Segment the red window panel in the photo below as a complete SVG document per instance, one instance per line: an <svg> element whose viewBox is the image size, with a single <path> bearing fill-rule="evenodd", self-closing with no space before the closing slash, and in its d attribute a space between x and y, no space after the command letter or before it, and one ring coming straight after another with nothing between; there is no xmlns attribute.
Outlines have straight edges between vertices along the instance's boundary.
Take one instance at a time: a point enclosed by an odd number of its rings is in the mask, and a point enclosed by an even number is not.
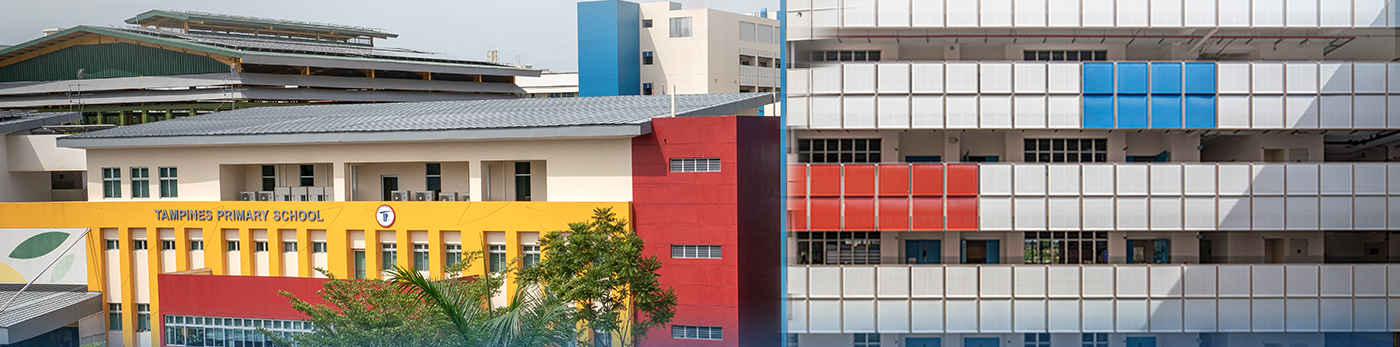
<svg viewBox="0 0 1400 347"><path fill-rule="evenodd" d="M841 192L841 165L810 165L809 169L810 191L809 195L814 196L829 196L833 197L840 196Z"/></svg>
<svg viewBox="0 0 1400 347"><path fill-rule="evenodd" d="M912 230L943 230L944 226L943 197L919 197L917 196L912 198Z"/></svg>
<svg viewBox="0 0 1400 347"><path fill-rule="evenodd" d="M886 165L879 165L878 178L879 176L879 194L882 196L907 196L909 192L910 166L906 164L890 164Z"/></svg>
<svg viewBox="0 0 1400 347"><path fill-rule="evenodd" d="M819 231L840 231L842 214L841 209L841 201L839 197L810 197L810 213L809 222L810 230Z"/></svg>
<svg viewBox="0 0 1400 347"><path fill-rule="evenodd" d="M882 231L905 231L909 230L910 216L910 207L909 198L905 197L887 197L881 196L878 201L879 207L879 222L878 229Z"/></svg>
<svg viewBox="0 0 1400 347"><path fill-rule="evenodd" d="M787 183L788 181L788 192L789 196L805 196L807 192L806 186L807 178L807 165L789 165L788 170Z"/></svg>
<svg viewBox="0 0 1400 347"><path fill-rule="evenodd" d="M942 196L944 189L944 166L941 164L912 164L912 193L916 196Z"/></svg>
<svg viewBox="0 0 1400 347"><path fill-rule="evenodd" d="M803 231L807 230L807 198L789 198L787 201L787 210L789 221L789 230Z"/></svg>
<svg viewBox="0 0 1400 347"><path fill-rule="evenodd" d="M844 193L845 196L873 196L875 191L875 165L871 164L848 164L844 166L844 178L845 182Z"/></svg>
<svg viewBox="0 0 1400 347"><path fill-rule="evenodd" d="M976 230L978 225L978 205L976 197L949 197L947 202L948 230Z"/></svg>
<svg viewBox="0 0 1400 347"><path fill-rule="evenodd" d="M845 208L844 230L875 230L875 199L872 197L852 197L848 196L844 198Z"/></svg>
<svg viewBox="0 0 1400 347"><path fill-rule="evenodd" d="M947 167L947 195L952 196L976 196L978 191L978 166L975 164L949 164Z"/></svg>

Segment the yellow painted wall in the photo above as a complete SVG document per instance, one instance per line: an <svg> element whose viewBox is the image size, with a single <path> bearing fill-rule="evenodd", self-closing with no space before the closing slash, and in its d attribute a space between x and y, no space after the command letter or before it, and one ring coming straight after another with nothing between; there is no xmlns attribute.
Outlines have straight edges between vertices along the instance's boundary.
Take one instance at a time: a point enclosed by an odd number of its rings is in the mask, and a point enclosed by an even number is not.
<svg viewBox="0 0 1400 347"><path fill-rule="evenodd" d="M441 236L444 231L460 232L463 254L481 250L485 247L485 232L504 232L508 240L519 240L520 234L564 230L569 223L587 220L595 208L610 207L620 215L629 216L631 206L626 202L216 202L90 202L0 203L0 228L90 228L95 231L87 243L89 290L108 292L106 277L111 266L120 269L121 298L104 298L104 302L122 303L123 341L128 347L136 344L136 322L137 288L148 289L151 294L150 305L152 330L159 329L161 321L157 274L161 268L159 229L175 229L177 270L189 269L189 230L203 229L205 265L216 275L227 275L229 267L239 266L245 275L257 272L254 266L270 267L268 273L280 274L281 243L277 233L295 231L298 243L298 272L281 275L307 277L312 275L309 233L313 230L325 230L330 271L337 277L353 278L350 231L365 231L367 277L379 278L380 242L398 242L399 265L411 267L412 244L409 239L410 231L428 231L431 257L430 275L435 278L442 278L446 240ZM149 281L136 281L132 231L147 230ZM185 210L208 211L212 220L159 220L156 210ZM121 246L120 264L107 264L103 229L116 229ZM254 264L253 230L268 230L270 261ZM255 210L269 212L265 221L220 220L219 210ZM242 264L225 264L227 251L224 232L236 232L240 241ZM320 221L276 221L272 211L317 211ZM377 208L386 204L393 208L397 216L394 225L382 228L373 217ZM485 273L485 261L478 261L462 275L480 275ZM512 242L507 250L507 260L521 255L520 242ZM385 240L376 236L382 231L390 231L396 237ZM152 338L163 338L161 331L153 331Z"/></svg>

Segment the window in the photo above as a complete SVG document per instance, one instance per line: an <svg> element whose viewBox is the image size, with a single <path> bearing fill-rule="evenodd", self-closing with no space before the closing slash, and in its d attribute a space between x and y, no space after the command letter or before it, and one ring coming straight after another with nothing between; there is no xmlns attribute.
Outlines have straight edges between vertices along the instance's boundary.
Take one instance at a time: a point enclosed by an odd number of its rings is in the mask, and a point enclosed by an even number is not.
<svg viewBox="0 0 1400 347"><path fill-rule="evenodd" d="M642 64L645 65L653 65L653 52L651 51L644 51L646 52L642 52Z"/></svg>
<svg viewBox="0 0 1400 347"><path fill-rule="evenodd" d="M672 158L670 161L670 172L721 172L721 163L719 158Z"/></svg>
<svg viewBox="0 0 1400 347"><path fill-rule="evenodd" d="M654 90L654 85L651 83L643 83L642 86L642 91L641 95L655 95Z"/></svg>
<svg viewBox="0 0 1400 347"><path fill-rule="evenodd" d="M1025 232L1025 264L1108 264L1108 232L1089 232Z"/></svg>
<svg viewBox="0 0 1400 347"><path fill-rule="evenodd" d="M283 247L282 251L285 253L290 252L296 252L297 250L297 242L283 242Z"/></svg>
<svg viewBox="0 0 1400 347"><path fill-rule="evenodd" d="M122 330L121 304L117 303L109 303L108 305L109 317L108 315L109 330L116 331Z"/></svg>
<svg viewBox="0 0 1400 347"><path fill-rule="evenodd" d="M255 252L267 252L268 250L268 242L266 241L255 241Z"/></svg>
<svg viewBox="0 0 1400 347"><path fill-rule="evenodd" d="M489 272L497 272L504 271L506 267L506 258L505 245L489 245L488 253L489 267Z"/></svg>
<svg viewBox="0 0 1400 347"><path fill-rule="evenodd" d="M164 250L175 250L175 241L173 240L161 240L161 249Z"/></svg>
<svg viewBox="0 0 1400 347"><path fill-rule="evenodd" d="M121 178L120 169L116 168L102 168L103 176L104 198L121 198L120 188Z"/></svg>
<svg viewBox="0 0 1400 347"><path fill-rule="evenodd" d="M879 163L881 159L881 139L798 139L798 163Z"/></svg>
<svg viewBox="0 0 1400 347"><path fill-rule="evenodd" d="M313 253L326 253L328 252L327 243L325 242L314 242L312 243L313 249Z"/></svg>
<svg viewBox="0 0 1400 347"><path fill-rule="evenodd" d="M441 183L441 163L426 163L426 190L436 192L442 192Z"/></svg>
<svg viewBox="0 0 1400 347"><path fill-rule="evenodd" d="M271 165L261 165L261 173L262 179L261 183L262 187L261 191L273 191L276 186L276 173L275 166Z"/></svg>
<svg viewBox="0 0 1400 347"><path fill-rule="evenodd" d="M1170 264L1170 239L1129 239L1127 242L1129 264Z"/></svg>
<svg viewBox="0 0 1400 347"><path fill-rule="evenodd" d="M131 190L133 198L149 198L149 177L148 168L138 168L134 167L130 169L131 171Z"/></svg>
<svg viewBox="0 0 1400 347"><path fill-rule="evenodd" d="M238 251L240 250L240 246L239 241L227 241L227 251Z"/></svg>
<svg viewBox="0 0 1400 347"><path fill-rule="evenodd" d="M360 249L355 249L354 253L355 279L366 279L366 257L365 250Z"/></svg>
<svg viewBox="0 0 1400 347"><path fill-rule="evenodd" d="M148 248L147 241L145 240L133 240L133 250L147 250Z"/></svg>
<svg viewBox="0 0 1400 347"><path fill-rule="evenodd" d="M429 245L425 244L413 244L414 251L413 254L413 265L415 270L420 271L427 271L429 264Z"/></svg>
<svg viewBox="0 0 1400 347"><path fill-rule="evenodd" d="M105 245L107 250L119 250L120 248L120 242L119 240L115 240L107 239L109 240L105 240Z"/></svg>
<svg viewBox="0 0 1400 347"><path fill-rule="evenodd" d="M523 245L522 248L524 267L528 268L537 265L540 261L540 246L536 245Z"/></svg>
<svg viewBox="0 0 1400 347"><path fill-rule="evenodd" d="M854 342L853 346L858 347L878 347L880 344L880 335L876 333L858 333L854 335Z"/></svg>
<svg viewBox="0 0 1400 347"><path fill-rule="evenodd" d="M739 36L740 41L747 42L757 42L757 23L743 22L741 21L739 24Z"/></svg>
<svg viewBox="0 0 1400 347"><path fill-rule="evenodd" d="M202 251L204 248L204 244L202 240L194 240L190 241L190 250L195 250Z"/></svg>
<svg viewBox="0 0 1400 347"><path fill-rule="evenodd" d="M672 258L685 258L708 259L721 259L721 246L715 245L671 245L671 254Z"/></svg>
<svg viewBox="0 0 1400 347"><path fill-rule="evenodd" d="M177 168L173 167L159 167L161 198L171 198L178 197L178 181Z"/></svg>
<svg viewBox="0 0 1400 347"><path fill-rule="evenodd" d="M1029 61L1103 61L1107 60L1107 50L1023 50L1023 59Z"/></svg>
<svg viewBox="0 0 1400 347"><path fill-rule="evenodd" d="M1109 334L1105 333L1084 333L1082 336L1082 347L1109 347L1108 338Z"/></svg>
<svg viewBox="0 0 1400 347"><path fill-rule="evenodd" d="M1024 334L1025 338L1024 345L1026 347L1050 347L1050 334L1046 333L1028 333Z"/></svg>
<svg viewBox="0 0 1400 347"><path fill-rule="evenodd" d="M800 264L880 264L880 232L799 232L797 239L797 251Z"/></svg>
<svg viewBox="0 0 1400 347"><path fill-rule="evenodd" d="M531 201L531 162L515 162L515 179L516 201Z"/></svg>
<svg viewBox="0 0 1400 347"><path fill-rule="evenodd" d="M692 17L683 17L679 18L670 18L670 33L669 37L673 38L688 37L692 36Z"/></svg>
<svg viewBox="0 0 1400 347"><path fill-rule="evenodd" d="M653 26L653 20L649 19L643 19L641 23L642 24L642 28L652 28Z"/></svg>
<svg viewBox="0 0 1400 347"><path fill-rule="evenodd" d="M145 332L150 331L150 319L149 304L137 304L137 332Z"/></svg>
<svg viewBox="0 0 1400 347"><path fill-rule="evenodd" d="M863 61L881 61L881 51L874 50L872 51L814 51L809 53L810 61L815 62L840 62Z"/></svg>
<svg viewBox="0 0 1400 347"><path fill-rule="evenodd" d="M174 346L272 346L271 336L287 339L292 339L297 335L314 332L314 326L309 322L294 320L254 319L213 317L164 315L165 325L165 345ZM266 330L271 334L265 335L258 328Z"/></svg>
<svg viewBox="0 0 1400 347"><path fill-rule="evenodd" d="M304 165L300 165L300 185L305 187L314 186L314 182L315 174L314 165L302 164Z"/></svg>
<svg viewBox="0 0 1400 347"><path fill-rule="evenodd" d="M722 340L722 327L693 326L672 325L672 339L691 339L714 340Z"/></svg>
<svg viewBox="0 0 1400 347"><path fill-rule="evenodd" d="M381 270L385 270L385 271L393 269L397 266L397 243L383 243L381 246L382 250L381 255L381 259L382 265Z"/></svg>
<svg viewBox="0 0 1400 347"><path fill-rule="evenodd" d="M462 249L460 244L446 244L446 265L450 267L454 266L461 262L462 253Z"/></svg>
<svg viewBox="0 0 1400 347"><path fill-rule="evenodd" d="M1055 138L1057 139L1024 139L1025 154L1024 158L1025 162L1054 163L1097 162L1107 162L1107 139L1076 139L1072 138L1068 139Z"/></svg>

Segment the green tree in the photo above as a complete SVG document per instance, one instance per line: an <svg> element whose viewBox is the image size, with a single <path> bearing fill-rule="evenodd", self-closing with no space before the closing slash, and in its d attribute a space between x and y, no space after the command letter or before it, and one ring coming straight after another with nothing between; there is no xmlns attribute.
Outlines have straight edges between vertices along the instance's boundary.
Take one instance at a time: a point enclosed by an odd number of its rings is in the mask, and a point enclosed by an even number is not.
<svg viewBox="0 0 1400 347"><path fill-rule="evenodd" d="M358 279L339 279L323 269L316 270L330 278L318 293L323 301L330 304L312 304L284 291L278 291L291 302L294 309L306 315L306 320L314 324L316 333L296 335L289 341L263 331L277 346L386 346L467 346L443 337L452 331L450 323L433 306L420 304L418 295L402 291L400 287L384 280Z"/></svg>
<svg viewBox="0 0 1400 347"><path fill-rule="evenodd" d="M574 304L577 309L568 317L576 324L621 337L625 346L637 345L651 330L663 327L674 317L677 298L673 288L664 288L658 283L660 263L655 255L643 256L644 241L628 229L626 220L618 218L610 208L597 208L588 222L571 223L565 232L549 232L541 238L543 259L534 266L520 270L518 277L522 286L535 286L547 288L561 299ZM592 334L595 345L608 336L601 334Z"/></svg>
<svg viewBox="0 0 1400 347"><path fill-rule="evenodd" d="M520 286L505 307L491 307L491 297L500 293L505 273L494 273L471 280L452 278L432 282L417 271L400 266L393 270L391 281L408 293L413 293L423 302L431 304L451 322L460 343L471 346L564 346L577 337L575 326L569 318L576 309L550 291L534 287Z"/></svg>

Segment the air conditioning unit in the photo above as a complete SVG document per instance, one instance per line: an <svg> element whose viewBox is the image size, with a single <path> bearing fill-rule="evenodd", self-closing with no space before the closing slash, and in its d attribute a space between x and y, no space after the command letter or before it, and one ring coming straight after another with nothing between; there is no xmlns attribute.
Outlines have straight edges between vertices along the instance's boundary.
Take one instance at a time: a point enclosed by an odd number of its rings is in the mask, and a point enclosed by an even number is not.
<svg viewBox="0 0 1400 347"><path fill-rule="evenodd" d="M410 201L411 195L409 191L391 191L391 197L390 201Z"/></svg>
<svg viewBox="0 0 1400 347"><path fill-rule="evenodd" d="M258 192L253 192L249 191L251 192L241 192L240 195L240 201L257 201L258 199Z"/></svg>
<svg viewBox="0 0 1400 347"><path fill-rule="evenodd" d="M434 201L435 195L434 191L414 191L412 195L414 201Z"/></svg>
<svg viewBox="0 0 1400 347"><path fill-rule="evenodd" d="M302 194L293 194L292 196L291 194L291 199L288 201L310 201L308 195Z"/></svg>
<svg viewBox="0 0 1400 347"><path fill-rule="evenodd" d="M275 187L274 190L275 201L292 201L292 196L291 187Z"/></svg>
<svg viewBox="0 0 1400 347"><path fill-rule="evenodd" d="M273 192L263 191L259 191L261 192L257 192L257 201L273 201L274 199L274 194Z"/></svg>
<svg viewBox="0 0 1400 347"><path fill-rule="evenodd" d="M325 193L327 194L320 195L320 196L322 200L318 200L321 201L334 201L333 194L329 192Z"/></svg>
<svg viewBox="0 0 1400 347"><path fill-rule="evenodd" d="M454 192L438 192L437 195L437 201L458 201L458 194Z"/></svg>

